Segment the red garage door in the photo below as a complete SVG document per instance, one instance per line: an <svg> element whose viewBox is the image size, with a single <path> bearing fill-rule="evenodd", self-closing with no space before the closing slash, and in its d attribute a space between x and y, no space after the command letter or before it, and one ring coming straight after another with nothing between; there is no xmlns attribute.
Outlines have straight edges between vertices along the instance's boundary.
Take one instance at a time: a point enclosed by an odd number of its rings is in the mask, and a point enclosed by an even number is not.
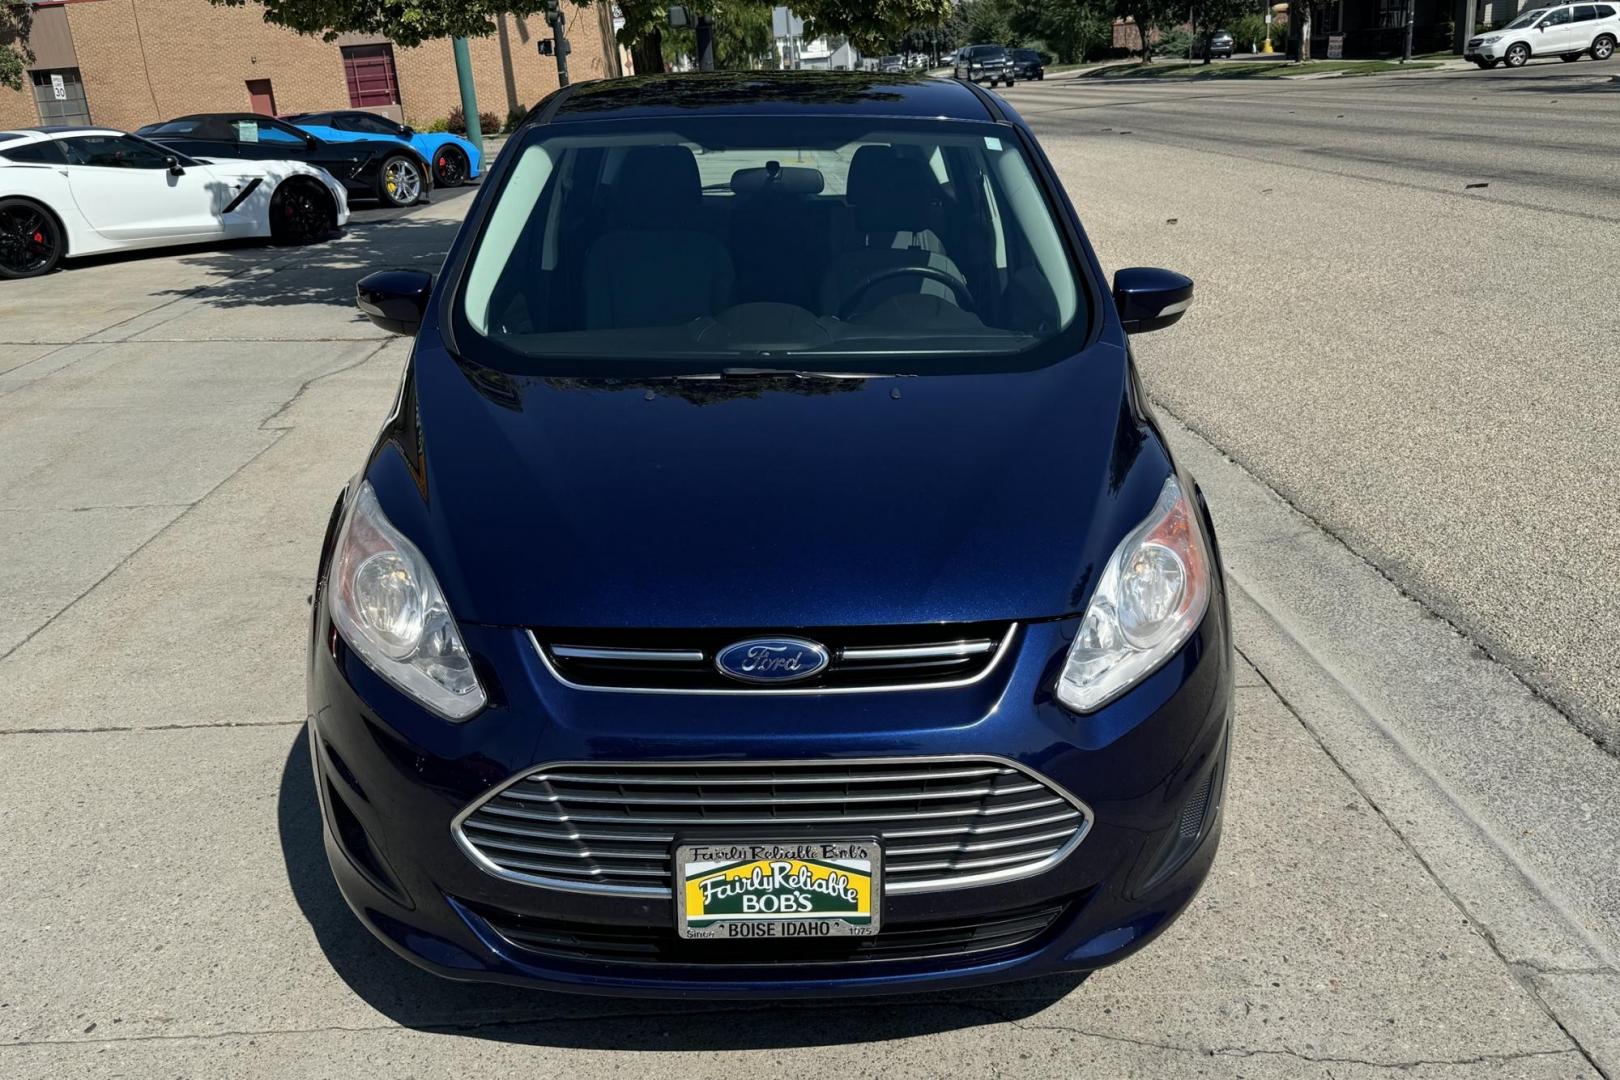
<svg viewBox="0 0 1620 1080"><path fill-rule="evenodd" d="M385 106L399 103L398 85L391 44L342 47L341 49L351 107Z"/></svg>

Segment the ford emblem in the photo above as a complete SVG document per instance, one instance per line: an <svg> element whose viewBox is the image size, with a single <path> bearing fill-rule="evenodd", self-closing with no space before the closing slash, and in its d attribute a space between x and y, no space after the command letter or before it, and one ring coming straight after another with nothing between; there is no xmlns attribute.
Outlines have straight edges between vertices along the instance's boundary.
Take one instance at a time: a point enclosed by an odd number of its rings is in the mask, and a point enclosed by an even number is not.
<svg viewBox="0 0 1620 1080"><path fill-rule="evenodd" d="M823 646L807 640L794 638L756 638L735 643L720 651L715 659L716 669L725 676L747 683L770 684L800 681L820 673L829 663L829 654Z"/></svg>

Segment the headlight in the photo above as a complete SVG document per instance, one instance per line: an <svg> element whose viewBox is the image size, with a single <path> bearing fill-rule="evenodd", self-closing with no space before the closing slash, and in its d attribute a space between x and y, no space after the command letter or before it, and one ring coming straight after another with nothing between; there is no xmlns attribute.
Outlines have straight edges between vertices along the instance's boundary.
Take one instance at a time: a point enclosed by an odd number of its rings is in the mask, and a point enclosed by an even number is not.
<svg viewBox="0 0 1620 1080"><path fill-rule="evenodd" d="M363 481L336 543L329 578L330 614L341 636L369 667L424 705L448 719L464 721L482 708L487 700L441 590L422 553L384 517L370 483Z"/></svg>
<svg viewBox="0 0 1620 1080"><path fill-rule="evenodd" d="M1481 44L1490 44L1500 40L1502 35L1490 35L1492 36L1487 36L1481 39Z"/></svg>
<svg viewBox="0 0 1620 1080"><path fill-rule="evenodd" d="M1116 548L1104 570L1058 680L1057 698L1077 712L1090 712L1120 695L1176 652L1199 625L1208 605L1212 567L1193 508L1174 475L1167 479L1152 513Z"/></svg>

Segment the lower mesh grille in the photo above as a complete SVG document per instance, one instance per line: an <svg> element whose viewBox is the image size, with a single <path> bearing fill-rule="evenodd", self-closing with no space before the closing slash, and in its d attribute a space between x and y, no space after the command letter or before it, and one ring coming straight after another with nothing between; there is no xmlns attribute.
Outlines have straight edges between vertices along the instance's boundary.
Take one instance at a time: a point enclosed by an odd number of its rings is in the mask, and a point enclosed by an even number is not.
<svg viewBox="0 0 1620 1080"><path fill-rule="evenodd" d="M886 928L870 938L823 938L812 941L687 941L668 928L610 926L539 918L480 908L474 908L501 937L525 951L557 959L613 963L663 963L737 966L794 963L833 963L950 958L1017 949L1042 936L1064 910L1060 905L998 913L992 916L923 923Z"/></svg>
<svg viewBox="0 0 1620 1080"><path fill-rule="evenodd" d="M462 812L453 828L458 844L486 871L511 880L565 890L662 897L672 896L672 853L678 844L751 840L833 840L877 837L882 847L885 893L921 892L1008 881L1043 872L1064 858L1083 837L1092 819L1086 806L1032 773L1002 759L971 757L758 763L558 763L518 775Z"/></svg>

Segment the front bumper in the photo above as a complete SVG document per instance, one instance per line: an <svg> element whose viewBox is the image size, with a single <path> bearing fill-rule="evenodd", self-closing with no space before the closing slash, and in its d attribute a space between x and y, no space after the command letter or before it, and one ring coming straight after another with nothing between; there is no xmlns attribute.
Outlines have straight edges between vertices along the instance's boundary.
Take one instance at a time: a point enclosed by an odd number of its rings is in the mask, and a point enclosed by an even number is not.
<svg viewBox="0 0 1620 1080"><path fill-rule="evenodd" d="M310 743L329 859L341 891L358 917L378 938L412 962L446 977L628 996L831 996L958 987L1097 968L1128 956L1163 931L1195 895L1211 865L1218 842L1231 704L1231 648L1223 597L1217 592L1202 628L1179 654L1123 698L1087 717L1077 717L1052 702L1049 685L1078 620L1032 624L1019 629L1015 647L986 680L955 689L773 698L622 694L571 689L552 677L519 629L470 625L462 628L491 694L491 706L466 724L451 724L425 713L369 671L317 615L309 658ZM814 759L975 755L1009 758L1088 803L1095 817L1082 843L1058 865L1014 882L884 897L884 931L986 921L1037 908L1056 913L1038 936L1005 949L898 959L708 963L688 949L673 960L571 958L514 944L509 927L529 920L591 932L667 936L675 918L673 900L552 890L498 878L475 865L452 839L452 820L480 795L522 770L550 761ZM1183 810L1202 791L1208 792L1202 825L1191 838L1178 830Z"/></svg>
<svg viewBox="0 0 1620 1080"><path fill-rule="evenodd" d="M1463 58L1468 61L1489 60L1496 60L1502 58L1506 51L1503 43L1499 42L1477 44L1471 41L1465 48Z"/></svg>

